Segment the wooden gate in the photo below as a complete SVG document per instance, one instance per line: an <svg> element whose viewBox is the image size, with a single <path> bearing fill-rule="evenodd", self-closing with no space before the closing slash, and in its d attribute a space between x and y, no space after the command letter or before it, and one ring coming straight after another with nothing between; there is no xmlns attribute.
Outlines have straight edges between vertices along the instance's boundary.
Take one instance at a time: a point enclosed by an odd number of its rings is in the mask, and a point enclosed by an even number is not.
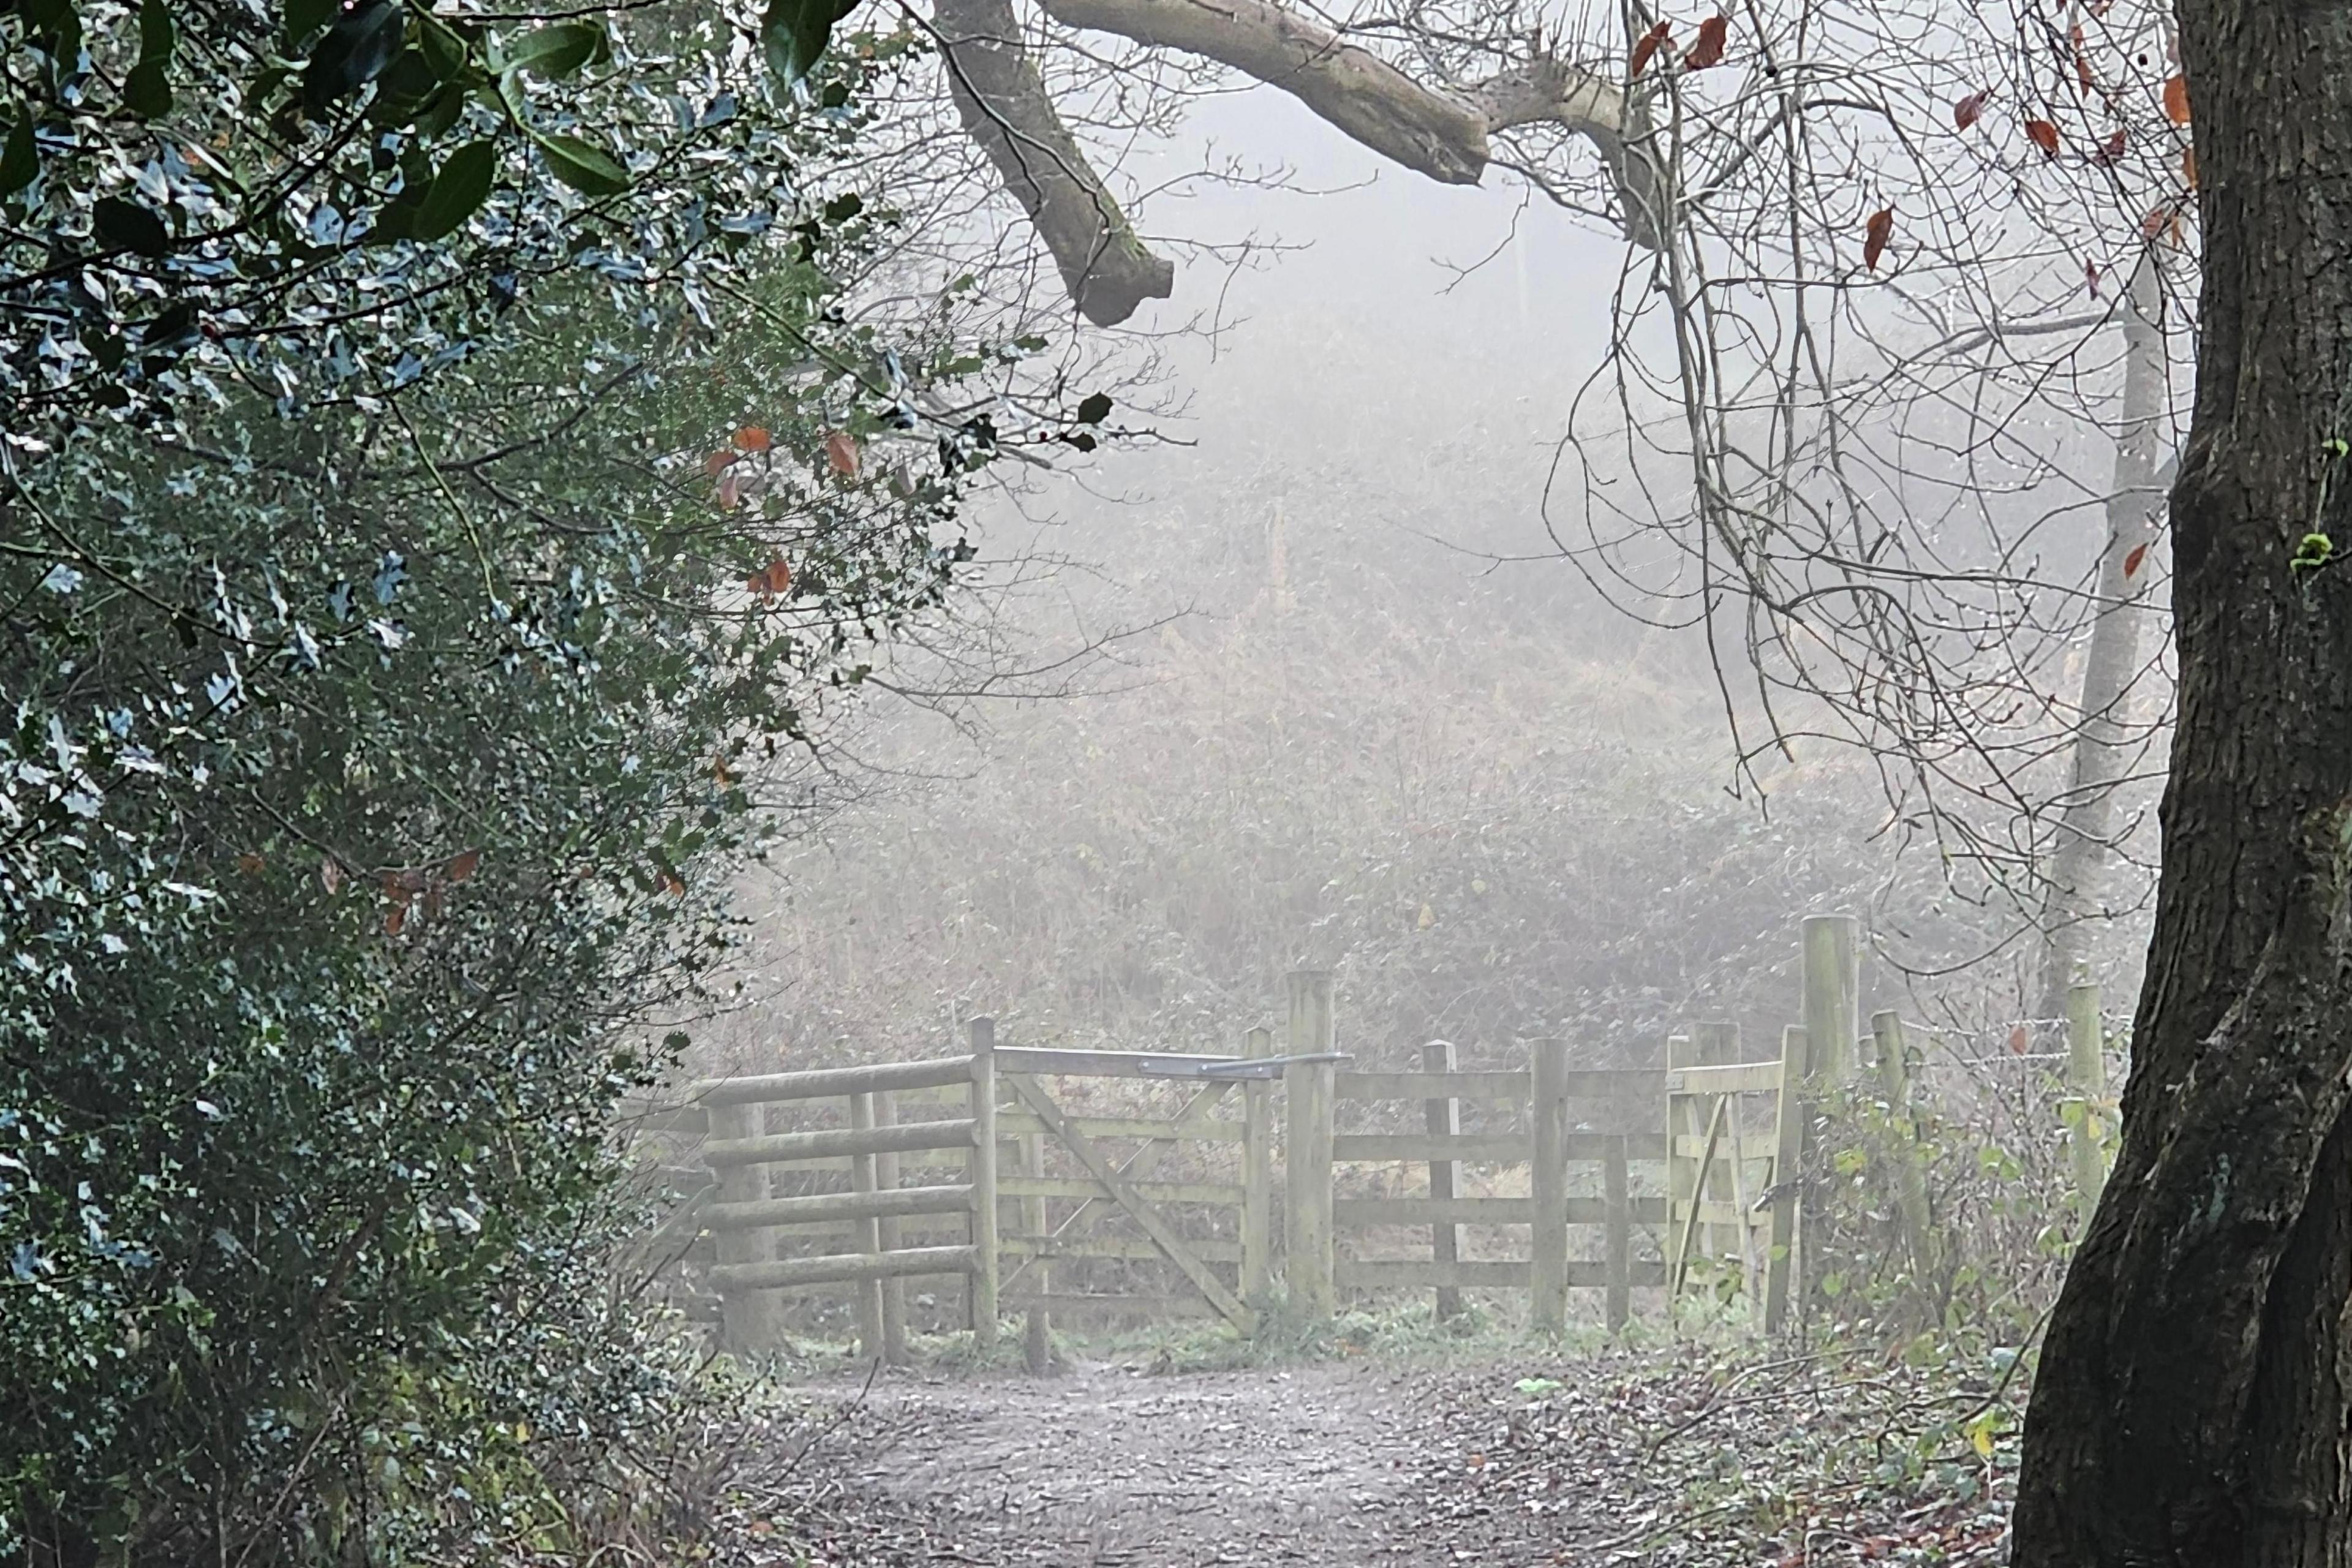
<svg viewBox="0 0 2352 1568"><path fill-rule="evenodd" d="M1668 1039L1667 1104L1668 1178L1666 1276L1670 1301L1680 1299L1696 1265L1724 1269L1750 1303L1785 1300L1787 1270L1792 1255L1794 1205L1773 1203L1780 1172L1795 1168L1800 1121L1791 1099L1783 1096L1784 1060L1742 1061L1737 1024L1701 1024L1691 1036Z"/></svg>
<svg viewBox="0 0 2352 1568"><path fill-rule="evenodd" d="M1024 1310L1034 1359L1041 1358L1049 1320L1055 1315L1216 1315L1245 1333L1255 1331L1257 1316L1250 1303L1272 1277L1269 1226L1273 1162L1271 1089L1284 1065L1271 1057L1269 1035L1257 1029L1242 1057L994 1047L993 1057L1003 1093L997 1128L1016 1153L995 1184L1019 1219L997 1239L1004 1265L1002 1304ZM1161 1086L1177 1102L1161 1114L1129 1114L1090 1115L1083 1103L1089 1080ZM1070 1287L1105 1260L1151 1266L1173 1289L1078 1289Z"/></svg>
<svg viewBox="0 0 2352 1568"><path fill-rule="evenodd" d="M1664 1285L1672 1300L1707 1265L1726 1265L1776 1332L1797 1300L1805 1100L1822 1075L1807 1040L1844 1040L1854 1031L1859 994L1850 917L1806 920L1806 1023L1785 1031L1781 1061L1742 1062L1735 1026L1708 1025L1670 1042L1666 1070L1572 1070L1563 1041L1533 1041L1528 1067L1457 1071L1449 1046L1432 1044L1419 1071L1343 1071L1328 972L1290 974L1286 1034L1250 1029L1241 1055L1072 1050L998 1045L991 1020L971 1020L968 1054L935 1060L716 1079L690 1086L685 1106L656 1109L670 1126L703 1120L717 1199L696 1213L718 1253L709 1269L729 1344L754 1349L779 1343L778 1291L852 1285L866 1353L905 1355L901 1281L931 1274L961 1278L967 1324L982 1347L994 1343L1002 1309L1024 1312L1032 1352L1042 1358L1053 1317L1205 1315L1252 1331L1258 1299L1279 1276L1294 1312L1327 1319L1346 1289L1435 1289L1443 1312L1471 1289L1526 1289L1538 1326L1560 1325L1570 1289L1601 1289L1612 1328L1629 1321L1633 1289ZM1426 1257L1343 1256L1336 1238L1371 1228L1427 1227ZM1518 1256L1463 1256L1465 1227L1527 1226L1528 1241ZM1462 1191L1462 1169L1477 1163L1528 1167L1527 1193ZM1335 1189L1336 1166L1413 1165L1403 1190ZM1339 1131L1339 1109L1380 1100L1416 1105L1399 1131L1393 1120ZM1885 1015L1877 1053L1895 1102L1904 1068L1898 1026ZM1913 1183L1897 1194L1907 1227L1926 1247L1926 1202ZM1282 1216L1276 1225L1276 1087L1283 1096ZM1460 1107L1483 1100L1505 1107L1465 1130ZM1597 1258L1570 1246L1578 1230L1600 1236ZM1101 1085L1126 1085L1110 1105Z"/></svg>

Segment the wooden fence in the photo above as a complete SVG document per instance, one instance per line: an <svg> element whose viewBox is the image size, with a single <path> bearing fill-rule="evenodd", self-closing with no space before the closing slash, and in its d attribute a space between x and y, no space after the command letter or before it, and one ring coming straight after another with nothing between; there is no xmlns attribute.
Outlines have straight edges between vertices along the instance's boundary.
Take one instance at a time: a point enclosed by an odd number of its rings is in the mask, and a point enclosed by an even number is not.
<svg viewBox="0 0 2352 1568"><path fill-rule="evenodd" d="M707 1135L700 1152L716 1180L698 1221L716 1244L711 1268L725 1342L744 1349L778 1342L783 1292L849 1287L866 1353L905 1357L907 1280L936 1276L964 1281L965 1321L982 1346L994 1342L1003 1314L1022 1314L1034 1360L1055 1317L1213 1315L1248 1333L1277 1284L1297 1314L1328 1318L1345 1292L1433 1289L1441 1315L1459 1310L1465 1289L1524 1292L1535 1325L1559 1329L1574 1290L1600 1291L1602 1321L1623 1327L1640 1289L1679 1296L1700 1270L1717 1289L1733 1281L1777 1332L1798 1308L1808 1104L1872 1058L1890 1104L1908 1103L1904 1027L1891 1012L1860 1024L1855 922L1834 915L1803 922L1804 1016L1762 1060L1745 1059L1737 1026L1707 1023L1669 1039L1663 1068L1578 1068L1565 1040L1530 1040L1517 1064L1463 1067L1450 1043L1431 1042L1417 1070L1360 1071L1339 1047L1331 975L1305 971L1287 977L1286 1031L1247 1030L1235 1055L1066 1050L999 1043L991 1019L968 1024L967 1053L940 1059L723 1079L697 1083L661 1124ZM2074 1079L2100 1069L2095 989L2077 991ZM1909 1245L1927 1248L1926 1194L1898 1178L1894 1200ZM2102 1171L2090 1129L2095 1091L2084 1086L2074 1127L2086 1184ZM1523 1170L1525 1193L1493 1189Z"/></svg>

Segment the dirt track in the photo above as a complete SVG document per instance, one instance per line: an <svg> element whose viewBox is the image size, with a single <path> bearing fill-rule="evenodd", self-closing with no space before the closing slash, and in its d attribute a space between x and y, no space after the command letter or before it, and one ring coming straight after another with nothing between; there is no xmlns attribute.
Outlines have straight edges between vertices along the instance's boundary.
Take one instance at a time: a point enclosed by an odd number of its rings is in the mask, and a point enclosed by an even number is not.
<svg viewBox="0 0 2352 1568"><path fill-rule="evenodd" d="M1417 1376L1368 1366L1329 1365L1165 1377L1096 1364L1042 1380L1004 1377L957 1382L886 1381L871 1390L846 1480L872 1497L901 1506L930 1522L928 1561L1044 1568L1198 1568L1211 1564L1397 1565L1409 1568L1470 1563L1497 1568L1574 1561L1559 1531L1573 1520L1542 1507L1465 1508L1455 1491L1464 1459Z"/></svg>

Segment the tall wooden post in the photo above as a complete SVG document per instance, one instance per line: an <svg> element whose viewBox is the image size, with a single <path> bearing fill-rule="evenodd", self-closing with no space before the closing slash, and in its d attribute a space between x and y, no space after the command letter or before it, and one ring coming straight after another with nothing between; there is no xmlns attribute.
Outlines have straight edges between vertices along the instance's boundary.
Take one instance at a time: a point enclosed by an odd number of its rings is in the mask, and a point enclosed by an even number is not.
<svg viewBox="0 0 2352 1568"><path fill-rule="evenodd" d="M1664 1247L1666 1278L1669 1283L1668 1324L1673 1327L1676 1305L1673 1289L1685 1275L1688 1261L1683 1257L1683 1238L1691 1233L1685 1220L1699 1195L1698 1144L1705 1131L1697 1118L1697 1098L1670 1088L1668 1094L1666 1125L1666 1165L1668 1208ZM1666 1065L1670 1075L1679 1069L1698 1065L1696 1042L1690 1036L1674 1035L1666 1042Z"/></svg>
<svg viewBox="0 0 2352 1568"><path fill-rule="evenodd" d="M2102 1048L2101 993L2096 984L2073 985L2067 994L2068 1086L2080 1112L2079 1121L2069 1129L2070 1150L2080 1211L2085 1222L2095 1206L2107 1174L2098 1135L2097 1115L2105 1097L2105 1074Z"/></svg>
<svg viewBox="0 0 2352 1568"><path fill-rule="evenodd" d="M904 1279L894 1276L884 1280L882 1323L884 1361L892 1365L905 1365L909 1359L907 1347ZM880 1153L875 1158L877 1185L884 1191L896 1191L900 1184L900 1164L898 1153ZM874 1095L875 1123L878 1129L897 1126L895 1093L883 1089ZM898 1250L903 1243L903 1222L895 1215L878 1221L879 1244L884 1252Z"/></svg>
<svg viewBox="0 0 2352 1568"><path fill-rule="evenodd" d="M1532 1228L1530 1255L1531 1319L1537 1330L1557 1333L1564 1328L1567 1286L1567 1238L1566 1082L1568 1042L1558 1037L1530 1041L1532 1100L1531 1154Z"/></svg>
<svg viewBox="0 0 2352 1568"><path fill-rule="evenodd" d="M1612 1333L1621 1332L1630 1322L1631 1261L1633 1220L1628 1175L1627 1140L1623 1134L1612 1134L1605 1139L1602 1167L1605 1212L1606 1321Z"/></svg>
<svg viewBox="0 0 2352 1568"><path fill-rule="evenodd" d="M1802 924L1803 1021L1808 1036L1810 1079L1818 1092L1843 1086L1852 1077L1860 1031L1859 995L1859 921L1848 915L1805 916Z"/></svg>
<svg viewBox="0 0 2352 1568"><path fill-rule="evenodd" d="M1801 1207L1802 1155L1807 1112L1803 1087L1808 1078L1809 1036L1803 1026L1789 1026L1783 1029L1780 1090L1776 1097L1776 1143L1766 1281L1766 1323L1768 1333L1781 1333L1790 1328L1790 1302L1801 1300Z"/></svg>
<svg viewBox="0 0 2352 1568"><path fill-rule="evenodd" d="M1899 1015L1892 1010L1873 1014L1872 1024L1882 1092L1888 1106L1890 1125L1896 1145L1890 1152L1895 1169L1896 1215L1906 1247L1925 1288L1938 1264L1916 1128L1911 1110L1911 1094L1905 1033Z"/></svg>
<svg viewBox="0 0 2352 1568"><path fill-rule="evenodd" d="M1459 1134L1458 1100L1450 1096L1425 1100L1425 1126L1433 1136L1452 1137ZM1456 1197L1456 1163L1451 1159L1432 1159L1428 1164L1428 1188L1430 1199L1443 1204ZM1432 1257L1436 1263L1448 1267L1458 1260L1458 1231L1452 1219L1438 1219L1432 1224ZM1429 1041L1423 1047L1423 1070L1433 1074L1450 1074L1455 1070L1455 1049L1450 1041ZM1435 1313L1441 1321L1453 1318L1462 1310L1462 1300L1459 1287L1441 1284L1435 1290Z"/></svg>
<svg viewBox="0 0 2352 1568"><path fill-rule="evenodd" d="M970 1115L975 1126L970 1168L973 1262L970 1278L971 1318L975 1345L982 1350L993 1349L998 1338L999 1232L997 1177L996 1088L994 1067L994 1028L992 1017L979 1017L969 1021L969 1037L972 1057L969 1097Z"/></svg>
<svg viewBox="0 0 2352 1568"><path fill-rule="evenodd" d="M1243 1204L1240 1220L1242 1259L1239 1281L1244 1300L1254 1304L1266 1293L1272 1279L1272 1203L1274 1182L1274 1082L1255 1079L1244 1083ZM1256 1026L1246 1033L1244 1057L1264 1060L1275 1055L1271 1030Z"/></svg>
<svg viewBox="0 0 2352 1568"><path fill-rule="evenodd" d="M883 1290L879 1277L855 1282L860 1355L869 1358L885 1357ZM876 1156L868 1151L850 1155L851 1191L870 1195L878 1190ZM881 1251L878 1219L863 1217L851 1220L848 1250L872 1255ZM854 1131L871 1132L876 1125L874 1097L870 1092L849 1095L849 1126Z"/></svg>
<svg viewBox="0 0 2352 1568"><path fill-rule="evenodd" d="M721 1342L737 1356L753 1356L772 1352L782 1346L782 1301L773 1290L738 1287L721 1295ZM718 1260L721 1265L769 1261L774 1255L774 1230L763 1226L719 1231L715 1237ZM719 1199L723 1202L753 1202L769 1196L768 1168L756 1163L724 1166L718 1173ZM732 1140L759 1136L764 1131L762 1106L755 1105L712 1107L708 1115L712 1138Z"/></svg>
<svg viewBox="0 0 2352 1568"><path fill-rule="evenodd" d="M1328 1061L1293 1062L1285 1071L1287 1125L1286 1185L1286 1271L1289 1296L1294 1308L1311 1321L1328 1319L1335 1309L1332 1163L1334 1066ZM1325 1055L1334 1050L1333 979L1328 972L1294 972L1287 976L1288 1006L1287 1051L1294 1057Z"/></svg>
<svg viewBox="0 0 2352 1568"><path fill-rule="evenodd" d="M1032 1374L1042 1374L1050 1370L1052 1362L1049 1314L1043 1305L1031 1305L1025 1313L1024 1343L1024 1365ZM1022 1229L1026 1236L1042 1242L1048 1235L1046 1203L1043 1196L1029 1196L1019 1200ZM1019 1139L1024 1174L1041 1179L1045 1173L1044 1136L1037 1132L1024 1132ZM1034 1292L1041 1297L1051 1289L1051 1260L1040 1255L1030 1259L1029 1271L1034 1278Z"/></svg>

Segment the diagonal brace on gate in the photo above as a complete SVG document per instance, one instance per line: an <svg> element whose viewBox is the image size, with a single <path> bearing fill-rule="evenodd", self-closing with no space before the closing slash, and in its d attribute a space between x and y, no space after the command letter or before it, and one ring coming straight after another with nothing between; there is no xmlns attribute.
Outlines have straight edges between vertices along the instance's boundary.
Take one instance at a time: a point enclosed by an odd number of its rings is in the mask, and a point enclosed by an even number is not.
<svg viewBox="0 0 2352 1568"><path fill-rule="evenodd" d="M1150 1180L1161 1160L1177 1147L1183 1131L1212 1123L1213 1111L1235 1085L1235 1081L1214 1081L1190 1099L1171 1122L1171 1137L1151 1139L1116 1167L1119 1174L1132 1182ZM1050 1241L1087 1235L1093 1226L1098 1207L1108 1200L1098 1197L1087 1197L1051 1232ZM1009 1289L1033 1265L1042 1264L1050 1254L1041 1251L1026 1258L1004 1276L1003 1289Z"/></svg>
<svg viewBox="0 0 2352 1568"><path fill-rule="evenodd" d="M1220 1313L1244 1333L1255 1332L1255 1313L1230 1289L1149 1204L1141 1200L1096 1143L1072 1127L1052 1099L1033 1080L1022 1076L1008 1079L1017 1097L1071 1152L1117 1205L1131 1217L1160 1252L1183 1273Z"/></svg>

